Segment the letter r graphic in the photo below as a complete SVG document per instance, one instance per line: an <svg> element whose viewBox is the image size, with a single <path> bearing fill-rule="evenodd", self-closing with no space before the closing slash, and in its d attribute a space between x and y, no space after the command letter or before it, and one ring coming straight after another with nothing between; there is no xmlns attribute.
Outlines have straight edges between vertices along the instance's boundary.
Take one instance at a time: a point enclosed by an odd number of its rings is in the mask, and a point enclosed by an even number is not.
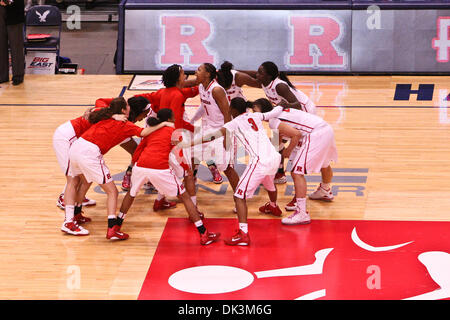
<svg viewBox="0 0 450 320"><path fill-rule="evenodd" d="M162 16L161 21L163 32L162 40L164 49L160 58L161 64L166 65L174 64L189 65L198 65L205 62L214 63L214 56L209 54L207 49L204 44L211 34L211 25L206 19L196 16Z"/></svg>
<svg viewBox="0 0 450 320"><path fill-rule="evenodd" d="M289 64L295 66L320 66L335 67L344 66L345 62L345 53L338 51L333 42L338 39L343 31L338 21L331 17L326 16L320 17L296 16L289 17L292 31L292 54L289 58Z"/></svg>

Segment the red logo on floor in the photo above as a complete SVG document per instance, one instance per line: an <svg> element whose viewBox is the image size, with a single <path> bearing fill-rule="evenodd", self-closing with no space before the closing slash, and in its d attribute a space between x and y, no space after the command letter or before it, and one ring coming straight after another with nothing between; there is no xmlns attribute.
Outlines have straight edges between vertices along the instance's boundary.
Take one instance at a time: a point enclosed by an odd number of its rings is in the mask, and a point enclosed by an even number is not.
<svg viewBox="0 0 450 320"><path fill-rule="evenodd" d="M198 299L245 300L342 299L394 299L450 299L450 245L449 222L328 220L313 220L310 225L285 226L277 219L249 219L249 230L251 242L250 247L229 247L221 241L207 246L201 246L196 228L187 219L169 218L138 299L160 299L193 300ZM222 232L222 237L232 235L237 225L236 219L206 219L206 226L216 232Z"/></svg>

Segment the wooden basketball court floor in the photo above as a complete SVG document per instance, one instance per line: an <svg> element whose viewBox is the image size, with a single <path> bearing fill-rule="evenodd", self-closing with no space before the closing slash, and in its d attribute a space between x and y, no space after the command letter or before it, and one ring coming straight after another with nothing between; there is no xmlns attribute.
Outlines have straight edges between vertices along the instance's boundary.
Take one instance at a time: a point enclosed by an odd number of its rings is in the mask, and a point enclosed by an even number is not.
<svg viewBox="0 0 450 320"><path fill-rule="evenodd" d="M52 138L55 128L64 122L80 115L100 97L116 97L122 92L126 98L141 92L126 90L132 75L60 75L50 76L28 75L23 85L15 87L9 84L0 84L0 211L0 299L137 299L168 218L186 218L182 204L169 211L153 212L152 207L155 195L140 193L126 218L123 230L130 234L130 239L122 242L111 242L105 239L106 229L106 197L93 184L87 196L96 200L98 205L85 209L86 215L94 219L87 227L91 233L88 237L75 237L62 234L60 228L64 214L55 204L66 180L58 167L52 144ZM328 220L424 221L450 221L450 113L446 99L450 91L449 77L372 76L290 76L292 82L314 100L322 117L333 126L339 155L333 186L336 197L333 203L308 202L307 206L313 221ZM225 181L221 186L202 180L198 192L198 204L208 218L234 219L231 189ZM413 92L409 100L395 101L394 96L397 84L411 84L413 90L417 90L419 84L434 84L433 100L419 101ZM120 191L121 177L131 158L122 148L116 147L109 152L105 158ZM248 202L250 219L279 219L258 213L258 207L266 202L266 193L262 191ZM289 182L278 186L279 202L281 208L292 198L293 184ZM264 97L263 90L246 88L245 93L249 99ZM313 175L309 179L308 187L311 191L318 185L319 175ZM198 97L186 102L191 106L199 105ZM188 107L187 112L192 115L196 107ZM198 241L195 227L190 234ZM119 207L123 196L119 193ZM283 208L283 217L288 214ZM75 274L78 281L72 282Z"/></svg>

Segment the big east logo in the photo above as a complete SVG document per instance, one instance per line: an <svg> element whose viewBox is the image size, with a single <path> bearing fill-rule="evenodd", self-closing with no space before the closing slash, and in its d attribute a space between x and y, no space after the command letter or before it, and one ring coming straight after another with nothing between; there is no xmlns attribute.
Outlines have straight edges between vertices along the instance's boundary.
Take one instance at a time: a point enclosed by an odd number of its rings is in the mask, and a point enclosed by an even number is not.
<svg viewBox="0 0 450 320"><path fill-rule="evenodd" d="M354 300L385 299L395 300L412 299L450 299L450 237L449 232L450 222L327 220L313 220L310 225L298 226L283 226L278 219L249 219L249 230L252 244L245 248L230 247L220 241L207 247L199 246L197 234L188 219L169 218L138 299L171 299L182 300L209 299L232 300L254 299L259 300L350 299ZM206 216L205 225L227 236L236 228L236 219L210 219Z"/></svg>
<svg viewBox="0 0 450 320"><path fill-rule="evenodd" d="M30 64L30 68L47 68L51 67L53 63L51 62L49 62L49 58L37 57L36 56Z"/></svg>

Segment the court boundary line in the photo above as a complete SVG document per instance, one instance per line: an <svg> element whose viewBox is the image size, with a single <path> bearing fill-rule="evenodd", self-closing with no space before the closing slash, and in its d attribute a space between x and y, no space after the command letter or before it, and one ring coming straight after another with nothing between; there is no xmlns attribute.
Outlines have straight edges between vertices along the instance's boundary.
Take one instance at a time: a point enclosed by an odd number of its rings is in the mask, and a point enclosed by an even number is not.
<svg viewBox="0 0 450 320"><path fill-rule="evenodd" d="M447 108L447 106L315 106L318 108L345 108L352 109L350 108L357 109L432 109ZM13 106L18 106L43 107L47 106L54 107L52 106L71 107L91 107L96 105L94 104L42 104L44 103L38 104L31 104L9 103L0 103L0 106L4 107ZM200 105L186 105L185 107L189 108L193 107L197 107ZM122 92L120 96L124 96Z"/></svg>

